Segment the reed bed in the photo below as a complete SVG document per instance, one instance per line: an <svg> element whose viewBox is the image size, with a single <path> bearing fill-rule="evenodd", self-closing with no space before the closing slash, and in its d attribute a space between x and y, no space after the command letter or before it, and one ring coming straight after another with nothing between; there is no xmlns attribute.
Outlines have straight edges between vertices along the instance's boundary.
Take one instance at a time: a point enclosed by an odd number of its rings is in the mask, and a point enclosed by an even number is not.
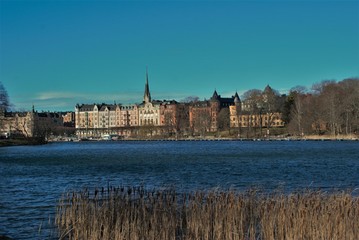
<svg viewBox="0 0 359 240"><path fill-rule="evenodd" d="M64 194L59 203L55 221L59 231L59 239L109 239L113 240L130 239L138 240L151 239L223 239L227 240L256 239L266 240L277 239L359 239L359 199L348 192L325 193L320 191L306 190L299 193L277 193L265 194L256 190L249 190L244 192L226 191L217 191L185 193L178 194L174 189L156 190L146 190L142 187L126 187L112 188L102 189L97 189L93 191L85 190Z"/></svg>

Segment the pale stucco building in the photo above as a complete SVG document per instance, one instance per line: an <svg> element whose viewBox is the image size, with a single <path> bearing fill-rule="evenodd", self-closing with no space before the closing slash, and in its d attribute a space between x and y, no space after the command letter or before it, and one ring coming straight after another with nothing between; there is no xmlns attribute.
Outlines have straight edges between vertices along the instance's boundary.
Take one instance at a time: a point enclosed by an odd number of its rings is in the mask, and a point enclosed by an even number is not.
<svg viewBox="0 0 359 240"><path fill-rule="evenodd" d="M1 136L9 137L14 136L21 137L19 136L28 137L44 137L46 138L52 134L57 133L63 128L63 119L61 113L51 112L37 112L33 109L32 111L26 112L6 112L2 111L0 114L0 132Z"/></svg>

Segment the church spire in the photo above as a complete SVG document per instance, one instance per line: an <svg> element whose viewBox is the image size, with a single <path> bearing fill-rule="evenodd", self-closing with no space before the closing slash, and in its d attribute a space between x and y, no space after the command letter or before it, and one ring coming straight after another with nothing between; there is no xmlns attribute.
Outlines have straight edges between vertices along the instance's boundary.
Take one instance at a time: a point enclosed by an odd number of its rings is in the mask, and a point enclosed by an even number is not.
<svg viewBox="0 0 359 240"><path fill-rule="evenodd" d="M151 97L149 88L148 79L148 69L146 66L146 81L144 95L144 102L149 103L147 102L151 102Z"/></svg>

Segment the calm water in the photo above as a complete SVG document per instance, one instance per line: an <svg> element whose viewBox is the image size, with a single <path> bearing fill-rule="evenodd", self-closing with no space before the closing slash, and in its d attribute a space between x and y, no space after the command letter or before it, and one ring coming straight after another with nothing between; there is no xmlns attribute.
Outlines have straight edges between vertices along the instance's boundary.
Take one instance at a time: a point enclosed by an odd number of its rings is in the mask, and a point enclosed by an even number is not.
<svg viewBox="0 0 359 240"><path fill-rule="evenodd" d="M28 146L0 148L0 235L6 235L18 239L43 239L55 234L49 228L54 216L56 203L63 192L72 189L90 188L106 186L124 186L143 185L147 188L173 186L180 191L205 190L218 187L226 189L230 188L242 190L254 185L269 190L280 187L286 191L304 188L320 188L328 191L334 188L345 189L352 189L354 194L359 194L359 142L342 141L312 142L279 141L275 142L242 142L238 141L202 142L189 142L102 142L56 143L40 146Z"/></svg>

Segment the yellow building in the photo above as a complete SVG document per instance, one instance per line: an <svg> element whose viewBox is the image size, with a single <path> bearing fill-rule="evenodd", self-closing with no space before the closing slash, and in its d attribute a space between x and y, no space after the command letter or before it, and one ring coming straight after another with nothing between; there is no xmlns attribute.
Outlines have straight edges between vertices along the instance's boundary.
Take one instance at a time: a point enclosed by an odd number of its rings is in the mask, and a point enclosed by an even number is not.
<svg viewBox="0 0 359 240"><path fill-rule="evenodd" d="M242 113L241 109L235 106L231 106L229 107L230 111L230 127L234 128L239 127L284 127L285 123L282 119L282 114L278 112L272 113L247 114L249 113L246 112Z"/></svg>

